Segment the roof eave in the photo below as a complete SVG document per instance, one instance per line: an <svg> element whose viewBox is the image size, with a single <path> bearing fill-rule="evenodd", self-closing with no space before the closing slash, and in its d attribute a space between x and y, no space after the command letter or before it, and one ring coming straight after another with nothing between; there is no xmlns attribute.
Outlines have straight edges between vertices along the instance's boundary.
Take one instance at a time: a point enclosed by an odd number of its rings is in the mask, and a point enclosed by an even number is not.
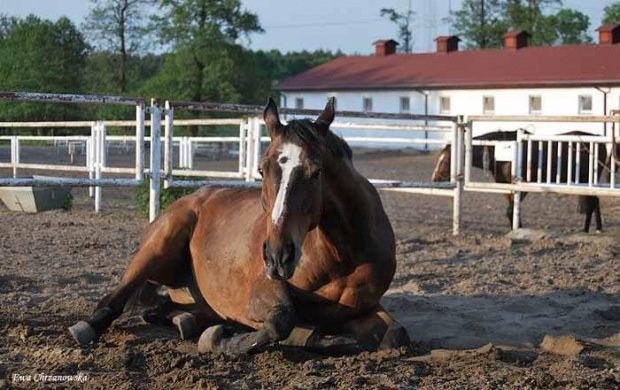
<svg viewBox="0 0 620 390"><path fill-rule="evenodd" d="M393 85L362 85L340 86L277 86L274 90L284 92L295 92L310 91L317 92L324 91L334 92L332 91L377 90L427 90L450 89L508 89L513 88L517 89L528 88L560 88L583 87L620 87L620 79L615 80L572 80L568 81L520 82L507 82L465 83L427 84Z"/></svg>

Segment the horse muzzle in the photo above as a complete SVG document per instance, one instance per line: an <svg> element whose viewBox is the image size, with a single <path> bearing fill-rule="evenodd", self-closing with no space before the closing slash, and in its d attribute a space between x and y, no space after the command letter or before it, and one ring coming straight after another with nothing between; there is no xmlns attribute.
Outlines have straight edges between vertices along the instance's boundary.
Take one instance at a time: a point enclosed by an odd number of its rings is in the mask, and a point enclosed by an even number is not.
<svg viewBox="0 0 620 390"><path fill-rule="evenodd" d="M274 246L268 241L263 242L263 258L265 266L265 273L268 278L274 280L287 280L292 277L301 254L294 242L290 241L281 243L280 245Z"/></svg>

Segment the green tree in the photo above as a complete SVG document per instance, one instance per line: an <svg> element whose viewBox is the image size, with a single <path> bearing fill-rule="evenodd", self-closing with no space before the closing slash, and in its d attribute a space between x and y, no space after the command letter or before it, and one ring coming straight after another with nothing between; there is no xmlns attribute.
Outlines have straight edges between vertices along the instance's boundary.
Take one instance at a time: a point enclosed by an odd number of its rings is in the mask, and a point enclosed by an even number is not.
<svg viewBox="0 0 620 390"><path fill-rule="evenodd" d="M237 44L239 39L252 33L263 31L256 15L242 9L240 0L162 0L160 10L153 20L157 27L161 43L175 49L176 53L170 61L166 61L165 67L175 67L177 74L173 75L168 74L164 78L179 77L187 89L184 95L194 101L202 101L207 97L215 95L238 101L238 91L232 91L230 78L236 76L230 73L230 61L234 59ZM225 73L227 77L214 79L215 75Z"/></svg>
<svg viewBox="0 0 620 390"><path fill-rule="evenodd" d="M129 57L143 48L148 41L145 37L147 31L146 26L145 9L150 5L154 5L157 0L90 0L94 6L91 10L84 23L83 28L91 42L98 48L116 54L108 57L108 62L118 73L116 84L120 93L127 93L127 78Z"/></svg>
<svg viewBox="0 0 620 390"><path fill-rule="evenodd" d="M589 17L586 15L576 10L568 9L562 9L553 16L553 24L555 28L557 36L557 40L562 44L572 44L591 43L592 39L588 32L588 29L590 25Z"/></svg>
<svg viewBox="0 0 620 390"><path fill-rule="evenodd" d="M407 12L400 13L392 8L381 8L380 13L381 17L386 17L392 22L396 24L398 28L398 37L402 45L398 50L405 53L412 53L413 39L411 26L415 13L411 9L411 3Z"/></svg>
<svg viewBox="0 0 620 390"><path fill-rule="evenodd" d="M608 5L604 9L604 15L602 21L603 24L620 24L620 1L616 1Z"/></svg>
<svg viewBox="0 0 620 390"><path fill-rule="evenodd" d="M266 76L271 82L273 88L288 78L301 73L343 55L340 51L333 53L329 51L319 50L311 52L307 51L283 53L277 50L272 50L268 51L258 51L254 53L259 67L264 70Z"/></svg>
<svg viewBox="0 0 620 390"><path fill-rule="evenodd" d="M466 48L473 49L480 49L501 47L502 43L502 35L506 30L506 25L502 19L502 3L498 0L464 0L461 7L458 11L454 11L448 20L452 25L458 36L465 41Z"/></svg>
<svg viewBox="0 0 620 390"><path fill-rule="evenodd" d="M554 15L550 15L544 12L554 7L558 7L562 5L562 0L505 0L504 7L503 17L507 25L510 30L526 30L532 37L531 44L535 46L546 45L551 45L555 43L557 39L557 35Z"/></svg>
<svg viewBox="0 0 620 390"><path fill-rule="evenodd" d="M87 47L82 35L69 19L63 17L54 22L30 15L23 19L2 17L0 37L0 90L11 91L73 93L83 92L83 80ZM0 107L0 120L62 120L80 117L82 110L72 105L49 104L3 103Z"/></svg>

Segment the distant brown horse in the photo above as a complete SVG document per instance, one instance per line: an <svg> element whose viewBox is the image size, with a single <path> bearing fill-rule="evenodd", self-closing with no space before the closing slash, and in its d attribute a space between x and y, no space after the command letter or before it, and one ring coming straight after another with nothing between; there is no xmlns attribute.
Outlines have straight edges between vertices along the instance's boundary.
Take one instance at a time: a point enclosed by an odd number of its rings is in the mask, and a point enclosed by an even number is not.
<svg viewBox="0 0 620 390"><path fill-rule="evenodd" d="M497 183L513 183L511 167L511 161L495 161L495 146L472 145L472 166L490 171L493 177ZM595 196L579 196L579 211L585 215L584 231L588 233L593 213L596 218L596 231L602 231L602 225L599 198ZM433 181L446 181L450 179L450 164L451 148L449 144L441 151L431 179ZM587 183L589 179L589 143L583 143L579 151L580 157L580 168L579 177L580 183ZM476 140L503 141L516 141L517 131L498 131L485 134L474 138ZM562 161L560 179L560 183L567 183L568 153L568 143L562 142ZM534 141L532 145L532 163L531 180L535 183L538 179L538 142ZM551 171L552 182L555 183L558 168L556 156L557 156L558 142L553 142L551 149L552 162ZM543 142L543 157L541 175L541 182L546 182L547 174L547 166L548 142ZM513 194L505 194L506 198L509 204L506 210L506 214L512 227L514 200ZM527 177L527 159L528 151L527 142L522 149L522 175L524 182ZM600 147L597 164L604 166L607 158L606 148ZM572 131L560 135L573 135L590 136L595 135L586 132ZM577 150L573 150L572 158L575 162ZM521 192L522 200L526 197L527 193ZM604 169L599 169L599 179Z"/></svg>
<svg viewBox="0 0 620 390"><path fill-rule="evenodd" d="M272 141L261 160L262 190L204 187L174 203L145 229L139 251L129 265L119 286L102 299L91 317L70 327L71 334L81 345L96 340L122 312L130 297L137 295L140 301L154 303L153 286L162 285L170 288L170 300L161 299L158 307L145 313L145 320L154 321L169 318L180 309L187 312L174 316L173 322L178 326L183 338L193 337L209 326L200 336L199 350L234 354L249 352L278 341L314 348L354 343L367 349L392 348L408 344L407 332L380 306L380 300L392 281L395 270L395 238L377 191L353 166L351 151L346 143L328 129L335 115L333 98L315 121L294 119L286 125L281 124L274 101L270 99L263 115ZM350 337L325 337L325 335L345 335Z"/></svg>

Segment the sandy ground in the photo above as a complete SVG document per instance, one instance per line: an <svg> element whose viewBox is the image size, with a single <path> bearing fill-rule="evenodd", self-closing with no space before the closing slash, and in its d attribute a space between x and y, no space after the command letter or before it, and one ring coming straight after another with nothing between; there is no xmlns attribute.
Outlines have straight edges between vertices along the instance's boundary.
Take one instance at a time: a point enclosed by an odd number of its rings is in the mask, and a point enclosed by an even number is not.
<svg viewBox="0 0 620 390"><path fill-rule="evenodd" d="M0 209L0 388L58 387L63 388L281 388L420 388L424 389L541 388L575 388L618 389L620 380L620 201L608 198L602 200L605 233L585 235L579 232L583 217L576 213L575 197L531 195L524 202L523 223L529 230L515 236L509 234L504 200L500 195L466 193L462 237L451 236L451 199L418 195L382 193L383 202L397 235L397 274L383 304L408 329L412 342L411 348L341 357L322 356L297 349L274 347L251 356L229 357L197 354L194 341L180 341L173 328L143 324L132 315L123 316L93 348L77 349L66 328L89 314L100 298L117 284L132 254L137 251L139 235L148 221L136 212L130 189L104 189L104 214L96 215L84 189L74 189L75 203L72 212L54 211L27 215ZM429 176L436 156L392 152L356 154L355 164L362 173L373 178L424 180ZM84 384L72 382L50 383L35 382L37 375L81 375L88 378ZM213 168L235 167L235 161L203 161L199 164ZM38 153L30 160L66 160L65 155Z"/></svg>

